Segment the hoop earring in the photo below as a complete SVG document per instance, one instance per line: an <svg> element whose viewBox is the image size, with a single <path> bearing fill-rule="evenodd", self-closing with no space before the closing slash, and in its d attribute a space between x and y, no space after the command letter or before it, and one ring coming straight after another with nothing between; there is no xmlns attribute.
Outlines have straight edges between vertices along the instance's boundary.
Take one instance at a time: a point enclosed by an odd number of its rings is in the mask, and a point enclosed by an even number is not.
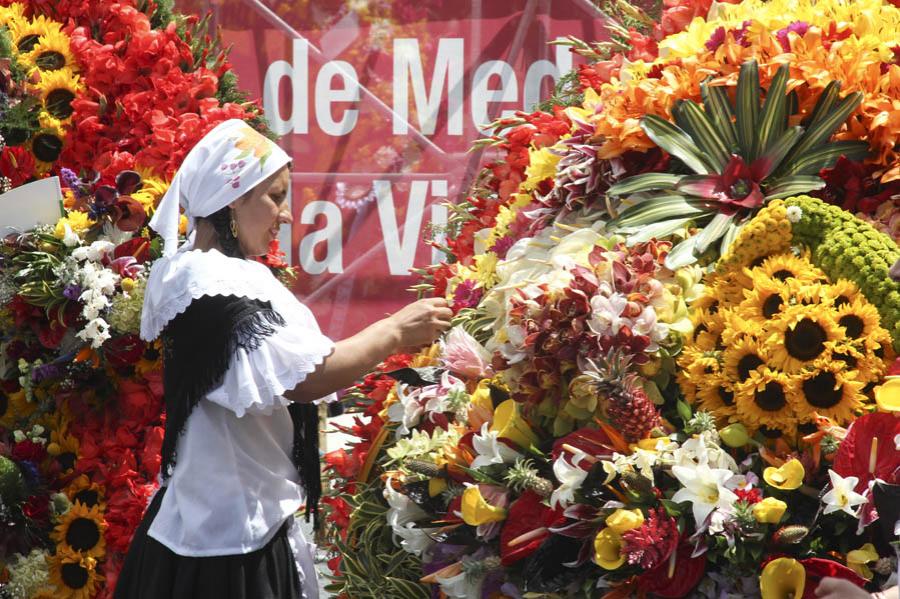
<svg viewBox="0 0 900 599"><path fill-rule="evenodd" d="M236 240L237 238L237 229L236 222L232 214L230 221L230 231L232 235Z"/></svg>

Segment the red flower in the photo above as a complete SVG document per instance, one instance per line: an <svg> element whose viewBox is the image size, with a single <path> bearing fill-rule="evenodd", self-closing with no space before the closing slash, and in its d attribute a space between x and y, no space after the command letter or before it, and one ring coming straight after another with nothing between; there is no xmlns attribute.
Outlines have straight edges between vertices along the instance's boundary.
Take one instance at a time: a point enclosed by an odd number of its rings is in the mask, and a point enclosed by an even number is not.
<svg viewBox="0 0 900 599"><path fill-rule="evenodd" d="M31 179L34 174L35 164L35 160L30 151L23 147L17 147L5 146L0 154L0 174L9 179L12 187L18 187Z"/></svg>
<svg viewBox="0 0 900 599"><path fill-rule="evenodd" d="M134 257L137 262L143 264L149 259L150 239L143 237L135 237L122 243L115 248L113 255L116 259L129 256Z"/></svg>
<svg viewBox="0 0 900 599"><path fill-rule="evenodd" d="M631 48L627 55L628 61L635 61L642 60L646 62L652 62L657 58L658 54L657 42L652 38L644 35L632 28L629 31L629 41Z"/></svg>
<svg viewBox="0 0 900 599"><path fill-rule="evenodd" d="M762 496L760 490L755 488L751 488L749 489L735 489L734 493L738 498L739 501L745 502L751 505L762 501Z"/></svg>
<svg viewBox="0 0 900 599"><path fill-rule="evenodd" d="M694 587L699 583L705 572L707 560L706 554L691 558L693 547L684 541L678 547L675 560L674 568L670 568L669 560L664 561L639 576L638 581L639 590L646 593L652 593L659 597L668 598L679 598L687 596Z"/></svg>
<svg viewBox="0 0 900 599"><path fill-rule="evenodd" d="M355 478L361 466L356 453L349 453L343 448L325 454L324 459L325 463L325 467L334 470L341 477L347 479Z"/></svg>
<svg viewBox="0 0 900 599"><path fill-rule="evenodd" d="M540 496L531 491L526 491L522 496L510 505L508 516L501 531L500 540L500 552L502 565L507 567L534 553L540 546L550 533L548 529L564 521L563 511L560 507L554 510L544 505ZM511 546L510 542L529 533L534 533L527 540Z"/></svg>
<svg viewBox="0 0 900 599"><path fill-rule="evenodd" d="M28 438L13 445L11 453L11 458L16 461L29 461L36 465L40 464L47 457L47 451L43 444L37 443Z"/></svg>
<svg viewBox="0 0 900 599"><path fill-rule="evenodd" d="M45 524L49 521L49 496L45 494L39 495L32 495L28 497L21 510L25 516L38 523Z"/></svg>
<svg viewBox="0 0 900 599"><path fill-rule="evenodd" d="M654 510L649 510L647 519L641 526L623 533L623 551L627 556L628 564L639 564L642 569L649 570L668 561L679 542L679 534L676 521L666 513L665 508L659 507Z"/></svg>
<svg viewBox="0 0 900 599"><path fill-rule="evenodd" d="M855 489L859 494L867 491L869 481L878 478L890 484L900 484L900 452L895 450L894 439L900 432L900 419L890 413L877 412L863 415L851 424L844 440L841 442L834 460L833 470L842 477L855 476L859 479ZM872 464L873 447L875 460ZM870 466L874 466L874 471L870 471Z"/></svg>
<svg viewBox="0 0 900 599"><path fill-rule="evenodd" d="M137 335L129 334L124 335L111 338L103 347L104 356L112 368L119 368L135 364L141 359L146 347L143 341Z"/></svg>
<svg viewBox="0 0 900 599"><path fill-rule="evenodd" d="M819 583L824 577L833 577L847 580L863 589L866 584L866 580L861 577L855 572L849 568L831 560L819 558L808 558L800 561L806 572L806 582L803 594L802 599L815 599L816 595L815 591Z"/></svg>

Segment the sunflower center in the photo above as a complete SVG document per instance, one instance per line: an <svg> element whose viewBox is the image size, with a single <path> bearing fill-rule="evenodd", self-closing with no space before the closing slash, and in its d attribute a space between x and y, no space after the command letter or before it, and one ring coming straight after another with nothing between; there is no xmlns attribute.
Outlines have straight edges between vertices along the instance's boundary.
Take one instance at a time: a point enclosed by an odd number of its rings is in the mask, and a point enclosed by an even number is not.
<svg viewBox="0 0 900 599"><path fill-rule="evenodd" d="M786 269L781 269L773 273L772 277L779 280L783 282L791 278L795 277L794 273Z"/></svg>
<svg viewBox="0 0 900 599"><path fill-rule="evenodd" d="M845 305L850 303L850 299L844 295L840 295L834 300L834 304L835 308L839 308Z"/></svg>
<svg viewBox="0 0 900 599"><path fill-rule="evenodd" d="M741 382L745 381L749 377L750 373L760 366L764 364L764 362L758 355L750 353L740 358L737 365L738 376Z"/></svg>
<svg viewBox="0 0 900 599"><path fill-rule="evenodd" d="M61 577L66 586L73 589L81 589L86 585L89 579L89 574L87 570L79 564L73 563L66 563L61 566Z"/></svg>
<svg viewBox="0 0 900 599"><path fill-rule="evenodd" d="M100 531L95 522L86 518L77 518L72 521L69 526L66 535L66 541L71 547L77 551L86 551L96 546L100 539Z"/></svg>
<svg viewBox="0 0 900 599"><path fill-rule="evenodd" d="M60 138L52 134L43 133L35 136L33 140L33 144L32 149L35 156L40 160L44 162L52 162L56 161L62 151L63 143Z"/></svg>
<svg viewBox="0 0 900 599"><path fill-rule="evenodd" d="M17 45L17 50L21 53L28 53L36 46L39 41L40 36L37 34L30 34L22 37Z"/></svg>
<svg viewBox="0 0 900 599"><path fill-rule="evenodd" d="M814 422L805 422L797 425L797 429L800 434L804 435L808 435L817 432L818 428Z"/></svg>
<svg viewBox="0 0 900 599"><path fill-rule="evenodd" d="M762 391L756 390L754 399L757 406L763 410L774 412L783 408L786 404L786 400L784 391L782 385L774 381L766 384L765 388Z"/></svg>
<svg viewBox="0 0 900 599"><path fill-rule="evenodd" d="M765 254L754 259L750 264L751 268L756 268L762 266L767 257Z"/></svg>
<svg viewBox="0 0 900 599"><path fill-rule="evenodd" d="M878 347L873 350L873 354L877 357L880 358L884 358L885 354L884 346L883 345L879 345Z"/></svg>
<svg viewBox="0 0 900 599"><path fill-rule="evenodd" d="M76 95L67 89L53 89L47 96L45 103L47 111L56 118L61 119L65 119L71 116L73 112L72 103Z"/></svg>
<svg viewBox="0 0 900 599"><path fill-rule="evenodd" d="M762 309L762 313L766 318L770 318L778 312L783 304L783 300L779 294L772 294L763 302Z"/></svg>
<svg viewBox="0 0 900 599"><path fill-rule="evenodd" d="M788 329L785 334L785 347L789 355L799 360L804 361L812 360L822 353L824 349L824 343L827 337L825 331L820 324L809 318L804 318L792 330Z"/></svg>
<svg viewBox="0 0 900 599"><path fill-rule="evenodd" d="M75 466L76 456L74 452L65 452L60 454L56 458L62 469L65 471L72 469Z"/></svg>
<svg viewBox="0 0 900 599"><path fill-rule="evenodd" d="M854 314L846 314L840 318L838 322L840 326L844 327L848 336L852 338L859 338L862 334L864 330L864 322L860 317Z"/></svg>
<svg viewBox="0 0 900 599"><path fill-rule="evenodd" d="M725 388L720 386L718 389L718 395L721 400L726 406L730 406L734 404L734 393L730 391Z"/></svg>
<svg viewBox="0 0 900 599"><path fill-rule="evenodd" d="M47 51L41 53L35 60L35 64L42 70L50 70L48 71L58 70L64 67L66 63L65 57L60 52L54 51Z"/></svg>
<svg viewBox="0 0 900 599"><path fill-rule="evenodd" d="M88 489L83 489L75 494L73 497L73 502L77 501L90 508L98 504L99 500L99 495L96 490Z"/></svg>
<svg viewBox="0 0 900 599"><path fill-rule="evenodd" d="M779 429L775 428L771 428L763 425L764 426L760 426L759 430L766 438L776 439L782 436L783 432Z"/></svg>
<svg viewBox="0 0 900 599"><path fill-rule="evenodd" d="M835 352L837 353L832 354L833 359L838 360L845 362L850 369L854 369L858 364L858 360L853 356L847 353Z"/></svg>
<svg viewBox="0 0 900 599"><path fill-rule="evenodd" d="M720 301L716 300L712 302L708 308L709 313L711 314L715 314L718 312L719 302Z"/></svg>
<svg viewBox="0 0 900 599"><path fill-rule="evenodd" d="M843 393L843 386L838 386L834 373L828 371L824 371L811 378L804 381L802 387L806 401L815 407L825 409L833 407L841 401Z"/></svg>

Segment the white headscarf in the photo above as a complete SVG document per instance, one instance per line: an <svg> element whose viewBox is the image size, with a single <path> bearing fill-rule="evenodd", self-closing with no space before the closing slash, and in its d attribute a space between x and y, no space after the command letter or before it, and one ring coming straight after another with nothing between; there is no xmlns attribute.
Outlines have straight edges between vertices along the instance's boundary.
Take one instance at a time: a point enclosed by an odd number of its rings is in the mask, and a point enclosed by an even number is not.
<svg viewBox="0 0 900 599"><path fill-rule="evenodd" d="M233 119L221 123L204 136L188 154L175 176L149 224L163 239L163 256L153 264L145 291L141 322L141 337L148 341L154 339L169 320L185 309L192 300L203 295L221 293L216 280L203 282L195 280L198 275L178 266L177 254L193 248L195 219L209 216L232 203L289 163L291 158L273 142L254 130L242 120ZM178 233L182 207L187 220L188 242L178 250Z"/></svg>

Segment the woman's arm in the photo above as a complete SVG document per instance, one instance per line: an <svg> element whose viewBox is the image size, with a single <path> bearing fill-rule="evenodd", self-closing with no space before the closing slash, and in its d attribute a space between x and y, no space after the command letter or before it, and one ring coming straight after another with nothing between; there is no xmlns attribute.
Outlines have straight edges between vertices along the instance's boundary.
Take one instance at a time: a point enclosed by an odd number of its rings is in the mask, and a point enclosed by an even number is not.
<svg viewBox="0 0 900 599"><path fill-rule="evenodd" d="M387 357L404 347L417 347L431 343L450 326L452 312L444 299L431 298L418 301L408 305L393 315L375 323L354 336L336 343L334 350L315 371L293 389L283 394L288 400L300 402L309 402L350 386Z"/></svg>

